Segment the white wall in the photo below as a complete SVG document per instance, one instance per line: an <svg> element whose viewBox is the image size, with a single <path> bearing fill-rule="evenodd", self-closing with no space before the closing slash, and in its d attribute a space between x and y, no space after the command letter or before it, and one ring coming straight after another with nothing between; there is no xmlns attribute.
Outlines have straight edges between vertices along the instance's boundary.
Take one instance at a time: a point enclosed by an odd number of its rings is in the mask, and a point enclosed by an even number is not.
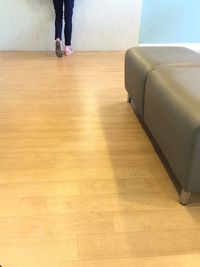
<svg viewBox="0 0 200 267"><path fill-rule="evenodd" d="M142 0L75 0L74 19L73 44L76 50L121 50L138 44L141 9L141 4ZM52 0L0 0L0 31L1 35L0 40L0 50L30 50L35 51L42 50L50 50L54 49L54 44L53 40L54 36L54 12L52 2Z"/></svg>

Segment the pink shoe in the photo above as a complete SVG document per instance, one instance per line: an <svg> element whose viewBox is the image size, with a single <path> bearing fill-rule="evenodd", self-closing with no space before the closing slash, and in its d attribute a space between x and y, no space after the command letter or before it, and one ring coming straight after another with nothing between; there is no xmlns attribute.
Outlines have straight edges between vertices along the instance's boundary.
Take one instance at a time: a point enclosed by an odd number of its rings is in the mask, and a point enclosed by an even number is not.
<svg viewBox="0 0 200 267"><path fill-rule="evenodd" d="M66 56L69 56L73 54L74 52L71 46L66 46L64 52Z"/></svg>

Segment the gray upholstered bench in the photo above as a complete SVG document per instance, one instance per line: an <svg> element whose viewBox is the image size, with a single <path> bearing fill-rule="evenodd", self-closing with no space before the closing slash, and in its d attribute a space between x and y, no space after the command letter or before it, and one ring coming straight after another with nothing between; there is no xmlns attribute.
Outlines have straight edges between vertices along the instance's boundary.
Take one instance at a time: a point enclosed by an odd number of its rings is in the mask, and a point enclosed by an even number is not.
<svg viewBox="0 0 200 267"><path fill-rule="evenodd" d="M143 119L160 147L170 166L175 174L183 189L181 194L180 201L182 204L186 204L191 193L200 191L200 96L200 55L186 48L178 47L135 47L127 51L125 58L125 84L128 95L128 102L133 102L137 114Z"/></svg>
<svg viewBox="0 0 200 267"><path fill-rule="evenodd" d="M144 106L144 102L145 86L148 73L154 69L159 68L165 66L173 66L177 65L184 66L199 64L200 66L200 55L186 48L180 47L136 47L128 50L125 57L125 86L128 93L128 101L130 102L132 98L136 111L141 118L143 118Z"/></svg>
<svg viewBox="0 0 200 267"><path fill-rule="evenodd" d="M144 119L145 123L155 139L161 150L165 156L171 168L175 174L183 189L180 200L181 204L186 204L189 198L191 192L200 192L200 68L196 67L175 67L171 68L163 68L152 71L149 75L146 83L144 109Z"/></svg>

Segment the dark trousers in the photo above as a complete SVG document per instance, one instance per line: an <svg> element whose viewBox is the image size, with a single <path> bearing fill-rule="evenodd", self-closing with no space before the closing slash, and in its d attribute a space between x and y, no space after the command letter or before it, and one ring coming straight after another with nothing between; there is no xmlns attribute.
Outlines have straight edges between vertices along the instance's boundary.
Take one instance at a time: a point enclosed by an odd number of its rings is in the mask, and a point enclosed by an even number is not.
<svg viewBox="0 0 200 267"><path fill-rule="evenodd" d="M63 20L63 4L64 6L64 20L65 24L64 29L65 41L65 45L69 46L70 44L71 46L72 27L72 18L73 14L74 0L53 0L55 11L56 18L55 21L55 39L58 39L62 40L62 36Z"/></svg>

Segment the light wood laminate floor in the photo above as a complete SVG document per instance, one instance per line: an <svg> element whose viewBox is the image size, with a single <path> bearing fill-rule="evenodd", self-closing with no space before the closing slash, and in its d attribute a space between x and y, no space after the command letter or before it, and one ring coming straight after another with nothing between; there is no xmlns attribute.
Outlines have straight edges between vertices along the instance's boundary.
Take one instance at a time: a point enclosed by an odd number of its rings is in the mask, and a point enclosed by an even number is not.
<svg viewBox="0 0 200 267"><path fill-rule="evenodd" d="M108 53L77 53L68 58L57 59L52 53L0 53L0 264L4 267L149 267L200 267L200 195L195 196L187 207L179 205L177 192L166 170L126 99L123 78L124 52L110 52Z"/></svg>

